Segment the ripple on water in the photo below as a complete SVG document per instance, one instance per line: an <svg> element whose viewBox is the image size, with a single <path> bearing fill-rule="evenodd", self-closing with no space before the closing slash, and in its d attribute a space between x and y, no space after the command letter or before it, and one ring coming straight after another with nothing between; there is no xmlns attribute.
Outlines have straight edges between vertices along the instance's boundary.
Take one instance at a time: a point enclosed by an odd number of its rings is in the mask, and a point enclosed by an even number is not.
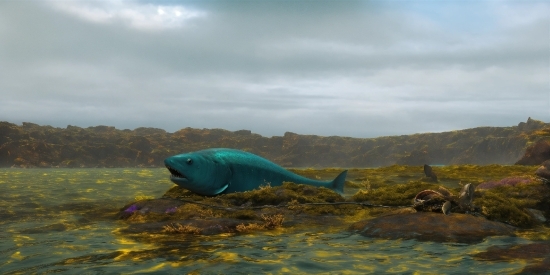
<svg viewBox="0 0 550 275"><path fill-rule="evenodd" d="M159 197L172 186L165 168L152 169L0 169L0 240L0 270L4 273L48 273L81 274L83 269L90 273L111 273L168 272L183 273L196 271L200 273L248 274L279 273L305 274L320 273L432 273L436 270L442 273L512 273L521 270L527 263L523 261L480 261L473 258L476 253L486 251L490 246L532 242L528 239L543 239L548 237L548 231L519 238L488 238L481 243L469 245L446 243L420 242L413 240L379 240L348 233L345 229L329 228L290 230L286 229L275 231L241 235L230 234L215 236L169 235L124 235L117 231L126 224L114 219L114 213L137 197Z"/></svg>

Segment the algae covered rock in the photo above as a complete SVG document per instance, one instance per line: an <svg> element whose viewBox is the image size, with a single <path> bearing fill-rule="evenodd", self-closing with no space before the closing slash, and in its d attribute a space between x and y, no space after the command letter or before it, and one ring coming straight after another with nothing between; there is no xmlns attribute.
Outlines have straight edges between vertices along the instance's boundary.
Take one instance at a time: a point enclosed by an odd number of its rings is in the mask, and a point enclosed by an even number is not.
<svg viewBox="0 0 550 275"><path fill-rule="evenodd" d="M378 205L399 206L410 206L415 196L423 190L432 189L437 189L439 185L415 181L417 182L411 182L404 184L398 184L381 186L375 189L367 190L361 190L351 197L352 200L358 202L367 202Z"/></svg>
<svg viewBox="0 0 550 275"><path fill-rule="evenodd" d="M482 261L490 261L494 262L507 261L513 261L524 260L529 263L524 269L519 272L519 274L547 274L550 269L550 242L545 241L543 242L538 242L526 244L499 246L493 246L488 248L487 251L480 252L473 255L474 259Z"/></svg>
<svg viewBox="0 0 550 275"><path fill-rule="evenodd" d="M410 221L412 226L426 238L470 242L467 236L471 230L471 239L479 240L484 234L478 232L479 228L486 225L490 228L530 228L543 224L550 216L550 186L531 176L536 167L491 165L487 166L457 166L435 167L440 177L439 184L423 181L422 166L395 166L372 169L350 169L351 184L346 187L349 195L344 197L329 189L291 183L276 187L264 186L256 190L221 195L213 197L201 196L176 186L167 191L162 198L132 202L121 209L117 216L129 225L125 232L134 233L144 232L166 234L198 234L245 233L263 230L270 230L278 227L291 228L339 226L346 229L352 223L363 220L362 230L371 222L385 226L380 236L399 236L404 229L398 226L392 231L391 226L398 224L395 217L385 215L396 208L401 209L401 223ZM330 178L334 169L302 169L301 173L312 178ZM424 205L419 211L435 211L440 213L418 213L411 207L416 196L425 202L434 194L440 199ZM448 217L441 213L445 202L450 202ZM490 188L472 188L483 183ZM457 213L470 213L476 216L467 217ZM415 219L424 226L412 225ZM437 233L436 226L443 228ZM354 188L357 192L353 195Z"/></svg>
<svg viewBox="0 0 550 275"><path fill-rule="evenodd" d="M487 190L481 190L476 192L477 194L473 204L481 208L481 213L489 219L504 222L516 226L525 228L534 226L540 223L541 218L534 214L527 209L535 209L540 211L544 216L548 216L550 209L550 187L546 184L534 181L528 183L509 185L504 184Z"/></svg>
<svg viewBox="0 0 550 275"><path fill-rule="evenodd" d="M454 213L449 215L427 212L418 212L416 213L401 213L393 215L388 215L379 217L369 220L358 222L351 226L350 230L357 232L364 236L369 237L389 239L416 239L422 241L449 242L468 243L481 242L485 237L494 236L514 236L514 228L505 224L466 214L460 214Z"/></svg>
<svg viewBox="0 0 550 275"><path fill-rule="evenodd" d="M346 201L341 195L329 189L291 183L285 183L281 186L273 187L266 186L252 191L226 194L213 197L201 196L177 186L168 190L162 198L137 201L129 204L122 208L118 214L118 218L126 220L130 225L122 232L133 233L147 232L152 233L179 233L204 235L226 233L246 233L261 230L269 230L283 226L283 222L291 225L314 222L320 216L326 215L333 216L335 221L340 216L352 214L362 206L355 205L330 205L334 203Z"/></svg>

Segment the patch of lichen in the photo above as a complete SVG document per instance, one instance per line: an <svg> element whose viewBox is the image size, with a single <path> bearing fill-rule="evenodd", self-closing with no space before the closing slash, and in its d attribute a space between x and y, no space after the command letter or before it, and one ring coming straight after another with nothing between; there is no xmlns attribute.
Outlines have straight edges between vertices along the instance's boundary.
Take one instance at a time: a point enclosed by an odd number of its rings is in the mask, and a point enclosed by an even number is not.
<svg viewBox="0 0 550 275"><path fill-rule="evenodd" d="M438 186L437 184L423 182L421 181L412 181L406 184L398 184L382 186L374 189L366 190L361 190L352 196L351 200L357 202L367 202L373 204L392 206L404 206L411 205L413 199L421 190L432 189L436 190Z"/></svg>
<svg viewBox="0 0 550 275"><path fill-rule="evenodd" d="M537 209L548 213L550 202L550 187L542 183L533 183L531 184L521 184L514 186L502 186L484 191L478 191L474 200L474 205L481 209L481 213L489 219L508 223L512 225L525 228L537 224L537 220L525 210L528 208Z"/></svg>

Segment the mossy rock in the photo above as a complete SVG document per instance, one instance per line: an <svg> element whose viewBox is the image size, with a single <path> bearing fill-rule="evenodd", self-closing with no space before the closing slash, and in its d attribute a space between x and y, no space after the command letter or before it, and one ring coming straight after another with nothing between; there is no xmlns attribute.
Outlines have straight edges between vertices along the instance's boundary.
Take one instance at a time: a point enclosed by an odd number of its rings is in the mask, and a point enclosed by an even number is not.
<svg viewBox="0 0 550 275"><path fill-rule="evenodd" d="M411 205L413 199L420 191L428 189L436 189L440 185L418 181L412 181L406 184L402 184L388 185L374 189L368 190L361 190L354 195L353 195L351 199L356 202L368 202L372 204L391 206L404 206Z"/></svg>
<svg viewBox="0 0 550 275"><path fill-rule="evenodd" d="M282 186L272 187L267 186L262 188L250 191L225 194L213 197L209 197L198 195L178 186L172 188L165 193L163 197L168 198L179 199L183 198L196 201L219 203L229 206L239 206L246 205L250 206L277 205L294 201L301 203L328 202L340 202L345 200L341 195L327 188L310 186L310 185L297 184L289 182L285 182Z"/></svg>
<svg viewBox="0 0 550 275"><path fill-rule="evenodd" d="M539 223L526 209L531 208L540 210L547 215L550 209L550 188L547 184L539 183L533 183L531 184L524 184L513 186L502 186L481 192L477 191L475 195L474 205L481 208L482 214L492 220L504 222L523 228L530 227Z"/></svg>
<svg viewBox="0 0 550 275"><path fill-rule="evenodd" d="M416 213L399 213L387 215L368 220L358 222L351 225L349 229L364 236L369 237L388 239L416 239L422 241L474 243L482 241L485 237L494 236L513 236L515 229L510 226L480 217L476 217L471 215L454 213L447 215L429 212L418 212Z"/></svg>

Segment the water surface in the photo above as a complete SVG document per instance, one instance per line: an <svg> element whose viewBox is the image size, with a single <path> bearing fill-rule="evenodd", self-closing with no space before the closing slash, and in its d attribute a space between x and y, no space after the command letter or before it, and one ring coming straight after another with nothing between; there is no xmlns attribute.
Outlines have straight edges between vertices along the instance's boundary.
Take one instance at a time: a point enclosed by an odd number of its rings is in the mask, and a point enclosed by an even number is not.
<svg viewBox="0 0 550 275"><path fill-rule="evenodd" d="M0 274L54 273L71 274L107 274L116 273L129 274L142 273L177 274L192 272L203 274L282 274L335 274L394 273L398 274L431 273L461 274L470 273L516 273L528 264L520 260L492 262L475 260L471 255L484 251L490 246L529 243L528 239L517 237L494 237L477 244L470 245L449 243L421 242L413 240L382 240L366 238L346 231L345 226L294 230L287 228L251 234L230 234L214 236L179 235L125 235L118 231L127 225L114 217L120 208L136 199L161 197L173 184L168 180L168 172L164 169L0 169Z"/></svg>

